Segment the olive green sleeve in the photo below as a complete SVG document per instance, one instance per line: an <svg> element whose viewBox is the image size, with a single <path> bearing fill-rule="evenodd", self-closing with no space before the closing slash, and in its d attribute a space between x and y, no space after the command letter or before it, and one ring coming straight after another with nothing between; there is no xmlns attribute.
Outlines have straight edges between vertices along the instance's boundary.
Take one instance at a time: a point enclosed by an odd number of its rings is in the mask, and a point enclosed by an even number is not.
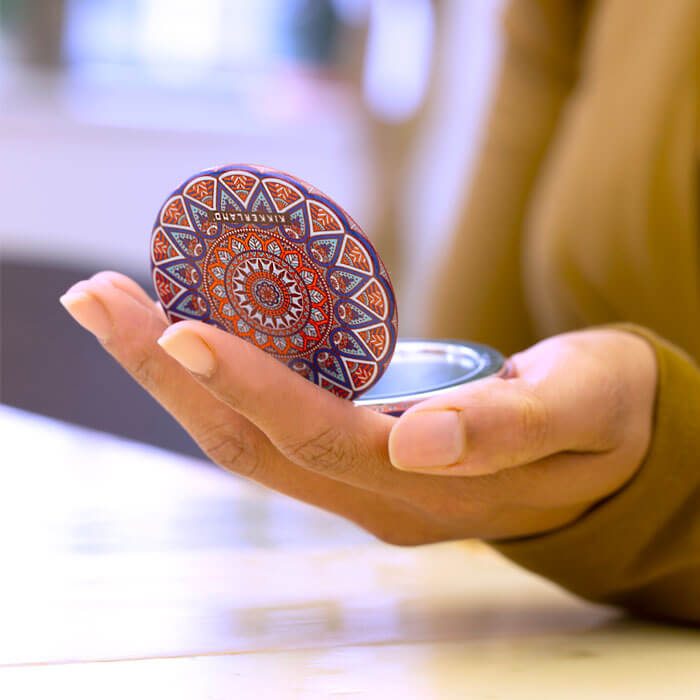
<svg viewBox="0 0 700 700"><path fill-rule="evenodd" d="M649 330L630 324L613 324L608 326L634 332L648 339L655 349L659 369L652 438L646 457L633 478L617 493L598 504L573 524L552 533L492 544L500 552L518 564L559 584L579 596L595 601L620 606L640 615L700 623L700 368L685 352Z"/></svg>
<svg viewBox="0 0 700 700"><path fill-rule="evenodd" d="M427 323L427 334L433 337L467 338L489 344L508 354L524 349L536 340L530 327L521 278L521 243L527 209L542 164L555 131L560 112L577 79L578 57L584 3L579 0L511 0L502 19L504 44L498 77L495 82L477 159L452 238L444 248L431 287L431 313Z"/></svg>

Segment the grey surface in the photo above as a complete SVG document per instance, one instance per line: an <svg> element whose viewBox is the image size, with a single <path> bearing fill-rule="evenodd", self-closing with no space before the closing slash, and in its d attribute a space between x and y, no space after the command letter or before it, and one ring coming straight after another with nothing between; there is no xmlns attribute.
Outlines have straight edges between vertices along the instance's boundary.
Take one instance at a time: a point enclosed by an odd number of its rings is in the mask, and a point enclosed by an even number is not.
<svg viewBox="0 0 700 700"><path fill-rule="evenodd" d="M98 344L92 336L76 324L59 304L58 297L74 282L88 277L96 271L5 258L0 263L0 400L6 404L73 423L105 431L193 456L202 456L201 451L184 431L157 402L134 382ZM151 295L150 282L139 280Z"/></svg>

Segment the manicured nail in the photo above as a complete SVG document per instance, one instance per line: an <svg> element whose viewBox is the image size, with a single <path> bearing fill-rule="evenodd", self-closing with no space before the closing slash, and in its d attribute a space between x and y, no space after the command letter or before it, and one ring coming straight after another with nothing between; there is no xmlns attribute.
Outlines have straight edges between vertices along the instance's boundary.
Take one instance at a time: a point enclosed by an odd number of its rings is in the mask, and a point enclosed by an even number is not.
<svg viewBox="0 0 700 700"><path fill-rule="evenodd" d="M399 469L412 469L447 466L461 461L465 448L465 435L460 423L458 411L450 410L441 410L410 413L400 418L391 431L389 442L389 453L392 464Z"/></svg>
<svg viewBox="0 0 700 700"><path fill-rule="evenodd" d="M87 292L70 290L60 297L59 301L77 322L97 337L103 343L107 342L113 333L113 325L108 313L103 304L94 296Z"/></svg>
<svg viewBox="0 0 700 700"><path fill-rule="evenodd" d="M217 365L216 357L211 349L200 336L190 330L180 330L175 326L171 326L158 340L159 345L172 357L192 373L208 377L212 375Z"/></svg>

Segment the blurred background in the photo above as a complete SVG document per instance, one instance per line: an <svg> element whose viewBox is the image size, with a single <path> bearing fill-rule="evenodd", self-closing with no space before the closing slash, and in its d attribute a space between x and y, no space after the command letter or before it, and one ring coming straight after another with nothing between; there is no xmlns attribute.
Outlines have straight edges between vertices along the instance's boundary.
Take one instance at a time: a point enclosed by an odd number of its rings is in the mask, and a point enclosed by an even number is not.
<svg viewBox="0 0 700 700"><path fill-rule="evenodd" d="M375 243L397 287L402 336L419 335L427 313L424 292L437 253L449 234L468 180L498 55L500 0L105 0L0 0L0 265L1 401L16 407L195 455L199 450L166 413L130 379L62 309L57 299L72 283L102 269L116 269L137 279L150 293L148 245L153 218L164 197L185 178L202 169L234 162L251 162L285 170L316 185L349 211Z"/></svg>

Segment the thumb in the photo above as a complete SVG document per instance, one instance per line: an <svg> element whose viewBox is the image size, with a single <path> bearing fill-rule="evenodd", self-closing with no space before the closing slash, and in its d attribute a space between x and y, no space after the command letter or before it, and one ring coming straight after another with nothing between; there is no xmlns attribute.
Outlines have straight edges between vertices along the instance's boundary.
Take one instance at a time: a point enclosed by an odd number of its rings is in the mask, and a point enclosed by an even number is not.
<svg viewBox="0 0 700 700"><path fill-rule="evenodd" d="M482 475L533 462L561 451L602 452L615 447L614 413L616 408L611 399L615 392L614 379L571 348L552 348L542 344L512 358L518 369L518 377L513 379L492 378L481 380L412 407L393 426L389 439L389 456L394 467L404 470L460 476Z"/></svg>

